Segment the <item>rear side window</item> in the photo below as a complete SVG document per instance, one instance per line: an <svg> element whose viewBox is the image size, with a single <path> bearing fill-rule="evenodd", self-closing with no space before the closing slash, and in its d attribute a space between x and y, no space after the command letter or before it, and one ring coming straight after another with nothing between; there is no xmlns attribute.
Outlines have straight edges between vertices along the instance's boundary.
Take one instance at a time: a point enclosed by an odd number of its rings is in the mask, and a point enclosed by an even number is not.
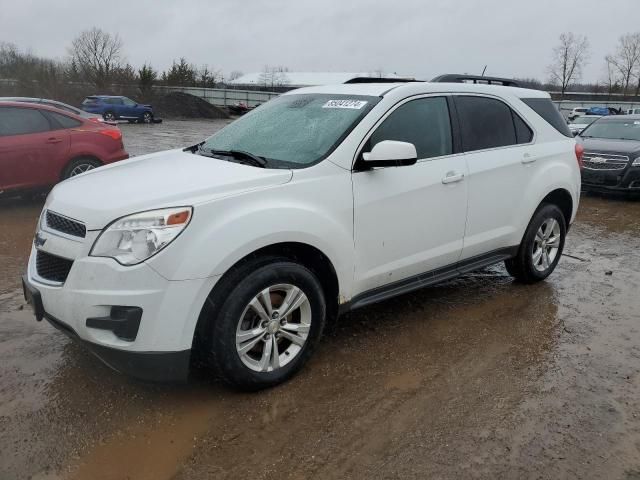
<svg viewBox="0 0 640 480"><path fill-rule="evenodd" d="M449 111L446 99L441 97L412 100L400 106L385 119L368 140L365 151L370 151L376 143L386 140L392 140L413 143L416 147L418 159L423 159L452 154L452 138Z"/></svg>
<svg viewBox="0 0 640 480"><path fill-rule="evenodd" d="M68 116L53 112L47 112L47 115L49 115L53 118L55 123L59 124L61 128L65 129L74 128L79 126L83 123Z"/></svg>
<svg viewBox="0 0 640 480"><path fill-rule="evenodd" d="M455 101L459 116L462 133L464 150L469 151L479 150L514 145L518 143L512 110L503 102L495 99L476 96L456 96Z"/></svg>
<svg viewBox="0 0 640 480"><path fill-rule="evenodd" d="M105 103L107 103L113 105L122 105L123 103L122 99L116 98L108 98L110 99L105 99Z"/></svg>
<svg viewBox="0 0 640 480"><path fill-rule="evenodd" d="M94 97L88 97L83 100L82 105L91 105L96 104L98 103L98 99Z"/></svg>
<svg viewBox="0 0 640 480"><path fill-rule="evenodd" d="M36 109L28 108L6 107L0 107L0 136L19 135L37 133L48 131L51 129L48 119L42 113Z"/></svg>
<svg viewBox="0 0 640 480"><path fill-rule="evenodd" d="M522 98L521 100L539 115L548 123L555 128L558 132L567 137L573 138L573 134L568 127L561 114L553 104L549 98Z"/></svg>

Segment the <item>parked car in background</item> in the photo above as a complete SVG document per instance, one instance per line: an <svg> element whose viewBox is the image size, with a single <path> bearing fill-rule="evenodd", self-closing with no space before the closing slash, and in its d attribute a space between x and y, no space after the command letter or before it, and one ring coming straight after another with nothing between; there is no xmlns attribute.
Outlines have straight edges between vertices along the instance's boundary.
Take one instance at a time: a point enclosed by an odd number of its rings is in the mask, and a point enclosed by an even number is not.
<svg viewBox="0 0 640 480"><path fill-rule="evenodd" d="M576 107L571 110L567 118L571 121L580 116L585 115L588 109L589 108L583 107Z"/></svg>
<svg viewBox="0 0 640 480"><path fill-rule="evenodd" d="M603 117L599 115L583 115L576 118L568 124L569 128L575 137L577 135L589 125L599 118Z"/></svg>
<svg viewBox="0 0 640 480"><path fill-rule="evenodd" d="M332 85L293 90L244 115L202 143L182 150L160 152L82 175L55 187L46 201L23 285L38 320L46 319L87 347L115 369L148 380L185 380L193 353L210 362L215 375L242 389L266 388L287 380L309 359L321 336L327 318L436 283L503 260L509 273L524 283L539 282L552 273L562 254L567 229L574 219L579 204L581 151L547 92L510 87L477 84L416 82Z"/></svg>
<svg viewBox="0 0 640 480"><path fill-rule="evenodd" d="M626 110L626 114L629 115L640 115L640 108L632 108L634 109L630 109Z"/></svg>
<svg viewBox="0 0 640 480"><path fill-rule="evenodd" d="M129 158L124 149L121 132L117 127L81 117L75 114L41 104L33 104L21 102L0 102L0 193L46 188L63 180L105 164Z"/></svg>
<svg viewBox="0 0 640 480"><path fill-rule="evenodd" d="M140 104L124 96L115 96L98 95L87 97L83 100L81 108L86 112L102 115L105 121L127 120L131 123L137 122L146 123L152 123L154 116L151 105Z"/></svg>
<svg viewBox="0 0 640 480"><path fill-rule="evenodd" d="M624 115L618 116L603 117L584 129L578 138L584 148L582 178L582 188L587 191L607 191L640 192L640 115Z"/></svg>
<svg viewBox="0 0 640 480"><path fill-rule="evenodd" d="M74 114L86 119L102 122L104 121L102 115L87 112L75 107L62 102L43 98L19 97L0 97L0 101L6 101L23 102L46 105L52 107Z"/></svg>

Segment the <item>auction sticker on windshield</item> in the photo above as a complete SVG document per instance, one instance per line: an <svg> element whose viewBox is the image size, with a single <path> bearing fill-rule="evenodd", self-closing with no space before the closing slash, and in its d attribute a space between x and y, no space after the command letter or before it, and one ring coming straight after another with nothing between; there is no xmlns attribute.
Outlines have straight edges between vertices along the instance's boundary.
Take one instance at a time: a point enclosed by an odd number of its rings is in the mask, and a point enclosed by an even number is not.
<svg viewBox="0 0 640 480"><path fill-rule="evenodd" d="M330 100L325 104L324 104L322 108L334 108L355 109L361 109L369 102L360 100L351 100L347 99L345 100Z"/></svg>

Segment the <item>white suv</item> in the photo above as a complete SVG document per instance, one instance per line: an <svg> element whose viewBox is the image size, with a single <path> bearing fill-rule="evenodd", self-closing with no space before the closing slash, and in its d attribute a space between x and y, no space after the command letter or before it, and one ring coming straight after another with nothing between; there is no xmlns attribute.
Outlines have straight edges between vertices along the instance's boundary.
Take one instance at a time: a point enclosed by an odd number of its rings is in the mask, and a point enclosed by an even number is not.
<svg viewBox="0 0 640 480"><path fill-rule="evenodd" d="M566 232L577 211L580 188L579 152L569 130L546 93L512 87L416 82L399 84L354 84L297 89L265 104L193 147L147 155L94 170L57 185L48 197L42 213L24 281L25 294L36 314L82 342L111 367L146 380L185 379L193 352L203 353L215 372L237 387L257 390L289 379L310 357L327 321L340 313L393 297L503 260L513 277L525 283L542 280L553 271L562 253Z"/></svg>

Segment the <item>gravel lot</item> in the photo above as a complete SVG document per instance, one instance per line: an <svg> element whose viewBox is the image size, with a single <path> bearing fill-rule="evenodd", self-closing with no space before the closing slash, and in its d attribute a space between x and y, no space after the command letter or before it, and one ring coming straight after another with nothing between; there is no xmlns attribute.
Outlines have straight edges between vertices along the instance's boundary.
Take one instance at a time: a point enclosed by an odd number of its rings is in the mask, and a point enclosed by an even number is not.
<svg viewBox="0 0 640 480"><path fill-rule="evenodd" d="M414 293L346 315L330 327L314 358L296 378L279 388L255 394L240 394L207 379L202 373L187 386L150 386L114 373L45 322L37 323L23 301L18 278L25 266L41 201L3 200L0 209L0 479L215 479L440 478L640 479L640 201L583 196L578 219L570 231L563 260L548 281L532 286L515 285L501 266L470 274L446 284ZM219 129L226 121L167 121L160 125L122 125L126 147L132 155L193 144Z"/></svg>

